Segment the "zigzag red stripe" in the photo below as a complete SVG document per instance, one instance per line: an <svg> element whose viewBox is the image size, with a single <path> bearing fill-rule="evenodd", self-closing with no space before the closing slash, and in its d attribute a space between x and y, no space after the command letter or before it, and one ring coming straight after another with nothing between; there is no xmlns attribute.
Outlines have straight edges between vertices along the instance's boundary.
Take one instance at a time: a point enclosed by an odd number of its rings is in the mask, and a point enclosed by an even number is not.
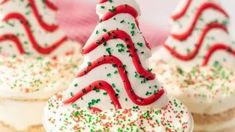
<svg viewBox="0 0 235 132"><path fill-rule="evenodd" d="M132 7L126 4L125 5L121 5L117 7L115 7L115 10L111 12L106 13L101 19L101 21L105 21L110 19L116 15L119 14L123 13L128 14L135 18L135 21L138 28L139 28L139 23L137 19L136 19L138 16L138 12ZM149 49L148 45L147 46Z"/></svg>
<svg viewBox="0 0 235 132"><path fill-rule="evenodd" d="M118 99L115 92L110 84L104 81L96 81L92 83L88 86L83 89L77 93L72 97L62 102L65 104L68 104L76 102L76 101L90 92L94 90L100 89L106 91L112 101L113 104L115 109L120 109L122 108Z"/></svg>
<svg viewBox="0 0 235 132"><path fill-rule="evenodd" d="M7 41L11 41L15 43L13 44L15 44L17 48L20 53L21 54L25 54L25 52L18 38L16 38L18 37L12 34L6 34L2 36L0 36L0 42Z"/></svg>
<svg viewBox="0 0 235 132"><path fill-rule="evenodd" d="M29 24L27 20L22 15L18 13L12 13L10 14L2 20L5 21L7 21L11 19L16 19L20 21L24 27L24 28L31 43L34 49L41 54L49 54L59 47L61 44L67 40L67 37L64 37L62 38L58 41L53 44L52 43L50 47L41 47L36 41L33 35L29 26Z"/></svg>
<svg viewBox="0 0 235 132"><path fill-rule="evenodd" d="M129 14L136 19L135 20L135 21L138 28L139 28L139 24L137 19L136 18L138 17L138 13L134 8L130 6L125 4L126 5L121 5L117 7L115 7L115 10L111 12L106 13L101 19L101 21L105 21L110 19L116 15L119 14L124 13ZM146 47L150 49L150 47L146 40L145 39L145 43Z"/></svg>
<svg viewBox="0 0 235 132"><path fill-rule="evenodd" d="M46 4L49 9L50 7L50 9L55 11L59 9L51 2L49 0L45 0L45 4Z"/></svg>
<svg viewBox="0 0 235 132"><path fill-rule="evenodd" d="M105 34L99 38L98 39L98 40L91 43L92 44L86 44L89 45L83 48L83 53L86 54L92 51L98 47L100 45L110 40L115 39L120 39L124 41L128 48L130 52L130 56L132 57L132 61L134 64L136 68L138 73L140 73L145 77L150 79L154 79L155 77L155 75L148 71L143 68L140 61L139 57L136 52L136 49L133 42L131 38L125 31L119 30L114 30Z"/></svg>
<svg viewBox="0 0 235 132"><path fill-rule="evenodd" d="M29 0L29 2L31 6L31 8L35 17L42 28L46 30L46 31L53 32L58 29L58 26L54 24L50 25L46 23L42 20L42 17L41 17L35 4L35 1L33 0ZM48 0L44 1L46 2Z"/></svg>
<svg viewBox="0 0 235 132"><path fill-rule="evenodd" d="M29 2L29 4L37 21L41 27L47 31L52 32L53 32L58 29L58 26L54 24L50 25L43 21L41 15L39 13L34 0L28 0ZM56 8L54 4L47 0L45 0L45 3L50 9L55 10L56 10ZM0 5L4 4L10 0L5 0L1 2Z"/></svg>
<svg viewBox="0 0 235 132"><path fill-rule="evenodd" d="M147 105L151 104L157 100L164 94L164 90L162 89L161 89L157 92L151 96L147 98L143 98L136 95L132 88L131 84L128 77L124 66L120 60L114 56L110 55L112 56L104 56L91 63L91 65L86 68L79 73L78 77L81 77L87 74L91 71L97 67L105 64L109 64L117 68L121 78L124 84L125 89L127 93L127 94L132 101L134 103L138 105L144 106L142 105ZM145 76L141 74L139 74L142 76Z"/></svg>
<svg viewBox="0 0 235 132"><path fill-rule="evenodd" d="M213 3L204 3L198 10L193 20L193 22L190 27L187 31L181 34L172 34L172 37L178 40L182 40L180 41L187 39L192 33L202 13L208 9L213 9L218 11L225 15L227 17L229 17L227 13L219 6Z"/></svg>
<svg viewBox="0 0 235 132"><path fill-rule="evenodd" d="M138 12L132 7L128 5L121 5L117 7L115 7L115 10L111 12L106 13L101 19L103 21L105 21L109 19L118 14L125 13L129 14L135 18L139 17L138 16Z"/></svg>
<svg viewBox="0 0 235 132"><path fill-rule="evenodd" d="M235 58L235 50L234 50L230 47L229 47L224 44L216 44L212 46L209 50L209 51L205 57L204 61L202 65L205 66L208 64L210 59L214 53L220 50L222 50L226 51L231 54L234 55Z"/></svg>
<svg viewBox="0 0 235 132"><path fill-rule="evenodd" d="M220 29L226 32L228 32L226 27L223 25L216 22L212 23L208 25L207 26L203 31L201 36L199 40L195 46L195 49L194 49L189 53L186 55L181 54L177 52L174 48L172 48L166 44L164 46L172 55L181 60L188 61L194 59L198 53L206 36L211 30L216 29ZM208 58L207 56L204 60L204 62L208 62L210 57L210 54ZM209 53L213 53L213 52L209 50L208 53L209 55ZM203 63L206 64L208 63Z"/></svg>
<svg viewBox="0 0 235 132"><path fill-rule="evenodd" d="M184 5L184 9L183 7L182 10L178 12L178 13L173 15L172 18L174 20L178 20L179 19L183 16L184 16L191 4L192 0L188 0L185 6Z"/></svg>
<svg viewBox="0 0 235 132"><path fill-rule="evenodd" d="M101 4L107 2L109 0L99 0L97 1Z"/></svg>

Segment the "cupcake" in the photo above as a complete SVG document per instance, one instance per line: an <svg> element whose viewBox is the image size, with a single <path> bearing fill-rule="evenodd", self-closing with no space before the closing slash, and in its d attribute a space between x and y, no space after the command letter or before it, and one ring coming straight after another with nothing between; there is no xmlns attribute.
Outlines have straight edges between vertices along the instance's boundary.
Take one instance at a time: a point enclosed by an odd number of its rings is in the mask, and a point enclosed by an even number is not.
<svg viewBox="0 0 235 132"><path fill-rule="evenodd" d="M218 1L214 0L183 0L173 14L172 19L172 30L170 35L163 46L156 51L151 59L154 70L158 76L160 81L165 84L165 88L169 94L177 98L187 105L194 118L195 126L195 131L235 131L235 105L234 101L235 95L235 72L234 68L235 64L235 43L232 41L228 32L229 17Z"/></svg>
<svg viewBox="0 0 235 132"><path fill-rule="evenodd" d="M150 50L147 43L139 29L137 19L140 13L140 9L134 0L100 0L96 9L100 19L99 23L83 48L84 60L79 69L78 75L71 84L69 88L63 92L57 94L49 100L45 109L44 122L44 126L47 132L56 131L114 131L179 131L192 132L193 124L191 116L186 107L179 101L168 96L163 87L158 81L155 76L148 67L147 59L150 57Z"/></svg>
<svg viewBox="0 0 235 132"><path fill-rule="evenodd" d="M57 7L47 0L4 0L0 2L0 14L1 18L0 23L0 74L1 72L0 81L0 131L42 131L42 120L43 108L50 96L66 88L71 79L73 79L78 70L77 67L81 60L80 49L80 44L70 41L56 23L55 18Z"/></svg>

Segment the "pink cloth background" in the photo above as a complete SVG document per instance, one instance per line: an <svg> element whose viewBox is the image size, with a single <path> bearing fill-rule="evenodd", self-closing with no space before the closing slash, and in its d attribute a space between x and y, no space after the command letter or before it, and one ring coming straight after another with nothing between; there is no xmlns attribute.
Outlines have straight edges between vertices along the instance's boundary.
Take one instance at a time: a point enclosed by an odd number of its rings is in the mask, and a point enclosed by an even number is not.
<svg viewBox="0 0 235 132"><path fill-rule="evenodd" d="M79 43L85 44L86 41L92 32L96 25L98 21L98 16L96 15L95 8L96 7L95 3L91 2L87 2L79 0L72 0L74 1L68 0L57 0L56 3L58 10L56 18L59 25L62 30L64 30L67 35L72 39L81 42ZM143 33L144 34L146 39L149 43L151 47L155 47L164 42L168 34L168 32L162 28L154 26L142 21L140 21L140 28Z"/></svg>

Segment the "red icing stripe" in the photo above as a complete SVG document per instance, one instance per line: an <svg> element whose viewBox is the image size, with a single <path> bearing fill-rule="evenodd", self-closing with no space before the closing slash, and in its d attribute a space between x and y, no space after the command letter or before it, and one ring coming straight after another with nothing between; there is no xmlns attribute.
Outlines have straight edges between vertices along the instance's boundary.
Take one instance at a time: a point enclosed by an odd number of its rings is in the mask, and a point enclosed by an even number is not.
<svg viewBox="0 0 235 132"><path fill-rule="evenodd" d="M65 104L68 104L76 102L76 101L84 96L90 92L94 91L92 90L100 89L106 91L110 98L116 110L117 109L121 109L121 106L119 101L117 97L116 96L115 92L112 87L111 85L104 81L96 81L92 83L88 86L83 89L77 93L72 97L62 102Z"/></svg>
<svg viewBox="0 0 235 132"><path fill-rule="evenodd" d="M172 38L173 37L176 39L180 40L184 40L188 38L192 33L195 28L196 24L198 21L202 13L208 9L213 9L218 11L225 15L227 17L229 17L227 13L219 6L213 3L204 3L197 11L197 12L193 20L193 22L190 27L187 31L181 34L172 34Z"/></svg>
<svg viewBox="0 0 235 132"><path fill-rule="evenodd" d="M132 58L132 61L137 70L137 72L150 79L154 79L155 77L155 75L150 72L146 70L142 67L141 62L139 58L139 57L136 52L137 52L133 42L130 36L125 32L121 30L114 30L105 34L99 38L97 39L99 40L92 42L94 43L88 44L87 45L89 46L85 46L83 49L83 53L86 54L92 51L98 47L100 45L110 40L115 39L120 39L124 41L125 43L129 48L130 54Z"/></svg>
<svg viewBox="0 0 235 132"><path fill-rule="evenodd" d="M139 23L137 19L136 18L138 17L138 12L132 7L128 5L121 5L117 7L116 7L114 11L113 12L109 12L104 15L102 19L101 17L101 21L105 21L108 20L118 14L125 13L129 14L133 17L135 18L135 21L138 28L139 28ZM149 44L145 41L145 43L146 47L150 49L150 48Z"/></svg>
<svg viewBox="0 0 235 132"><path fill-rule="evenodd" d="M148 105L153 103L157 100L163 95L164 91L163 89L159 90L158 92L147 98L143 98L136 95L132 88L131 84L129 80L125 69L124 66L121 61L117 58L113 56L104 56L91 63L91 65L86 68L82 71L80 72L78 76L80 77L84 76L91 71L97 67L106 64L111 64L117 68L124 85L125 89L127 93L127 94L132 101L134 103L138 105L144 106L142 105ZM145 76L144 75L140 73L141 76Z"/></svg>
<svg viewBox="0 0 235 132"><path fill-rule="evenodd" d="M174 48L172 48L166 44L164 46L173 56L181 60L188 61L193 59L194 58L195 58L199 51L205 38L208 33L209 32L214 29L220 29L226 32L227 32L227 28L223 25L215 22L213 23L212 23L206 26L207 27L203 30L202 34L199 39L196 45L195 46L195 50L194 48L191 52L186 55L181 54L177 52ZM205 60L206 61L209 61L207 60L206 59L205 57Z"/></svg>
<svg viewBox="0 0 235 132"><path fill-rule="evenodd" d="M51 25L50 25L43 21L41 15L40 15L38 10L37 8L34 0L28 0L31 8L35 17L37 20L37 21L41 27L47 31L52 32L58 29L58 26L53 24ZM55 10L56 10L56 8L54 4L47 0L45 0L45 3L50 9ZM10 0L5 0L1 2L0 5L3 4L4 4Z"/></svg>
<svg viewBox="0 0 235 132"><path fill-rule="evenodd" d="M99 0L97 1L101 4L107 2L109 0Z"/></svg>
<svg viewBox="0 0 235 132"><path fill-rule="evenodd" d="M182 10L172 16L173 21L174 20L177 20L184 16L191 4L192 0L187 0L187 1L186 5L182 8Z"/></svg>
<svg viewBox="0 0 235 132"><path fill-rule="evenodd" d="M7 41L11 41L15 43L13 44L15 44L17 48L20 53L20 54L24 54L25 52L22 46L22 45L19 40L17 36L10 34L5 34L7 35L0 36L0 42Z"/></svg>
<svg viewBox="0 0 235 132"><path fill-rule="evenodd" d="M93 111L91 112L102 112L102 110L98 108L94 107L92 107L89 109Z"/></svg>
<svg viewBox="0 0 235 132"><path fill-rule="evenodd" d="M37 7L35 3L35 0L29 0L30 6L31 4L31 8L32 10L34 15L41 27L47 31L52 32L58 29L58 26L53 24L51 25L48 24L43 21L41 16L38 11ZM44 1L46 2L48 0Z"/></svg>
<svg viewBox="0 0 235 132"><path fill-rule="evenodd" d="M53 3L48 0L44 0L46 5L48 5L46 6L52 10L56 11L57 9L57 8ZM3 4L4 4L10 0L3 0L0 4L0 5ZM31 0L29 0L29 1L30 1Z"/></svg>
<svg viewBox="0 0 235 132"><path fill-rule="evenodd" d="M128 13L129 14L135 18L139 17L138 16L138 12L132 7L128 5L121 5L117 7L116 6L114 11L111 11L105 14L101 19L103 21L105 21L109 19L118 14L124 13Z"/></svg>
<svg viewBox="0 0 235 132"><path fill-rule="evenodd" d="M21 14L15 13L10 13L12 14L8 14L3 20L3 21L7 21L11 19L16 19L20 21L24 27L24 29L25 29L29 39L34 49L38 52L42 54L49 54L59 47L59 46L67 40L67 37L64 37L62 38L58 41L53 44L47 44L52 46L48 47L41 47L37 42L34 37L30 28L30 26L28 22Z"/></svg>
<svg viewBox="0 0 235 132"><path fill-rule="evenodd" d="M45 0L45 4L46 4L49 9L50 7L50 9L55 11L59 9L51 2L49 0Z"/></svg>
<svg viewBox="0 0 235 132"><path fill-rule="evenodd" d="M207 65L208 64L210 59L215 52L221 50L227 51L229 53L233 55L234 55L235 58L235 50L231 49L231 47L229 47L224 44L215 44L214 46L210 47L209 51L205 57L203 64L203 66Z"/></svg>

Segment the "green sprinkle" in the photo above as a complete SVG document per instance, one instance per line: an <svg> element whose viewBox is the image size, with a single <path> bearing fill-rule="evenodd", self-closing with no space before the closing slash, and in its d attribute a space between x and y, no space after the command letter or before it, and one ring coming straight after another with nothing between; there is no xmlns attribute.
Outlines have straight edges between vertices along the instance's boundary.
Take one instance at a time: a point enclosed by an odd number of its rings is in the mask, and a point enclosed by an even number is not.
<svg viewBox="0 0 235 132"><path fill-rule="evenodd" d="M107 32L107 29L103 29L104 32Z"/></svg>
<svg viewBox="0 0 235 132"><path fill-rule="evenodd" d="M179 67L177 67L177 72L181 75L185 74L184 73L184 71Z"/></svg>
<svg viewBox="0 0 235 132"><path fill-rule="evenodd" d="M122 20L121 22L120 20L120 23L124 23L125 21L126 20Z"/></svg>
<svg viewBox="0 0 235 132"><path fill-rule="evenodd" d="M93 64L90 62L88 62L88 66L91 66Z"/></svg>
<svg viewBox="0 0 235 132"><path fill-rule="evenodd" d="M131 29L135 29L135 23L131 23Z"/></svg>
<svg viewBox="0 0 235 132"><path fill-rule="evenodd" d="M111 12L115 12L116 10L116 9L113 5L111 9L108 10Z"/></svg>
<svg viewBox="0 0 235 132"><path fill-rule="evenodd" d="M73 97L74 96L73 92L70 92L70 96Z"/></svg>
<svg viewBox="0 0 235 132"><path fill-rule="evenodd" d="M138 42L137 45L141 47L143 47L143 43Z"/></svg>
<svg viewBox="0 0 235 132"><path fill-rule="evenodd" d="M81 112L77 111L75 113L74 111L74 116L77 117L81 114L79 113Z"/></svg>
<svg viewBox="0 0 235 132"><path fill-rule="evenodd" d="M112 53L111 52L111 48L106 48L106 50L110 56Z"/></svg>
<svg viewBox="0 0 235 132"><path fill-rule="evenodd" d="M109 73L108 72L107 77L111 77L111 73Z"/></svg>
<svg viewBox="0 0 235 132"><path fill-rule="evenodd" d="M135 33L135 32L136 31L132 31L130 32L133 37Z"/></svg>
<svg viewBox="0 0 235 132"><path fill-rule="evenodd" d="M116 86L113 82L112 84L112 87L115 88L116 88Z"/></svg>

